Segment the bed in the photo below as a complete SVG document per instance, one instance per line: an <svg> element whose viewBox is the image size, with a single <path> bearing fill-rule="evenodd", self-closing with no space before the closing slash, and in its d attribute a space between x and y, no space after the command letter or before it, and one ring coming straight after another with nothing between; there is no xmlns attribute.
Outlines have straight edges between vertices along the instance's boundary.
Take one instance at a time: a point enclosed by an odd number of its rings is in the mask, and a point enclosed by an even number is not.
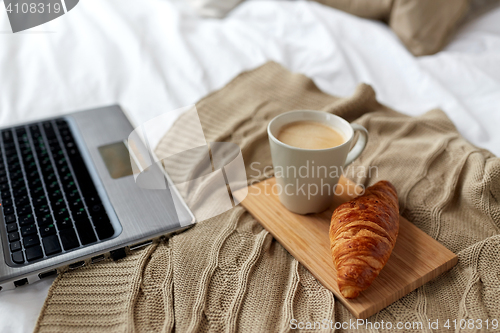
<svg viewBox="0 0 500 333"><path fill-rule="evenodd" d="M0 126L62 114L72 111L116 103L120 104L132 122L137 125L166 112L191 104L212 91L222 87L240 72L254 68L272 59L291 70L311 77L321 90L337 96L349 96L360 82L365 82L373 86L380 102L408 115L417 115L434 108L444 110L462 134L474 144L500 156L500 24L500 5L462 25L444 50L432 56L414 57L402 44L394 33L383 23L359 18L314 2L296 1L248 1L243 3L222 20L200 18L181 0L152 0L144 1L122 0L85 0L63 17L25 32L11 34L6 12L0 10L0 88ZM46 280L35 284L0 294L0 332L31 332L52 281Z"/></svg>

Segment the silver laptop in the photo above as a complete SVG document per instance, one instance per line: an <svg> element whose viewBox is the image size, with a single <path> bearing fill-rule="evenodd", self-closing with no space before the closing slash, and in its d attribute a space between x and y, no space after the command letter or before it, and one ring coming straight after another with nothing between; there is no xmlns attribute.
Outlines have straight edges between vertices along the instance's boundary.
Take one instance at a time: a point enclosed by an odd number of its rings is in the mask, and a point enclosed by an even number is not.
<svg viewBox="0 0 500 333"><path fill-rule="evenodd" d="M165 190L144 189L136 185L126 140L134 129L118 105L73 113L65 116L0 129L0 198L1 202L0 227L0 292L38 281L66 270L94 264L108 258L117 260L168 235L179 232L193 225L196 220L177 192L166 174L161 181L165 181Z"/></svg>

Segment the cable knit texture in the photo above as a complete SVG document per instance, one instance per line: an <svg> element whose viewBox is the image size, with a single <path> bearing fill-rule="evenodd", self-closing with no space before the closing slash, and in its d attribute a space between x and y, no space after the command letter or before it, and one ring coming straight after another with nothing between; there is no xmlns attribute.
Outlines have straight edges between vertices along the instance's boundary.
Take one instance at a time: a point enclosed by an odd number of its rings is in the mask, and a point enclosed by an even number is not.
<svg viewBox="0 0 500 333"><path fill-rule="evenodd" d="M421 321L426 326L428 320L500 318L500 275L498 269L500 256L500 159L464 140L443 112L436 109L416 118L400 114L378 103L372 88L362 83L352 97L340 99L323 93L305 76L291 73L275 63L267 63L261 67L241 74L226 86L196 103L207 142L232 141L241 147L250 183L272 175L271 160L266 132L267 123L276 115L294 109L312 109L335 113L351 121L355 120L370 131L370 140L364 153L347 171L346 176L364 185L370 185L382 179L389 179L398 189L401 213L409 220L458 255L459 263L453 269L407 295L372 317L370 321ZM348 321L355 318L242 207L238 206L225 213L199 223L195 227L116 262L108 261L62 274L55 280L39 317L35 332L230 332L239 331L262 332L284 332L290 330L290 320L307 321ZM157 155L166 156L173 146L180 147L189 138L175 133L184 129L182 116L157 147ZM355 172L369 166L377 166L378 170L369 176Z"/></svg>

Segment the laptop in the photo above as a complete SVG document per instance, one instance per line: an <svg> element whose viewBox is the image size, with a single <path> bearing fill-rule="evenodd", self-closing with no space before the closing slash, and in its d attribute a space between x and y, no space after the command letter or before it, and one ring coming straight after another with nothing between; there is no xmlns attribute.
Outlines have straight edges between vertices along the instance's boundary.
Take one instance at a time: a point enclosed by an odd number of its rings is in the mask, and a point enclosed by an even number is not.
<svg viewBox="0 0 500 333"><path fill-rule="evenodd" d="M142 188L136 184L127 139L134 129L119 106L115 105L73 113L63 116L0 129L0 292L36 282L64 271L95 264L105 259L120 260L132 251L138 250L169 235L182 231L195 223L194 217L163 170L166 189L150 189Z"/></svg>

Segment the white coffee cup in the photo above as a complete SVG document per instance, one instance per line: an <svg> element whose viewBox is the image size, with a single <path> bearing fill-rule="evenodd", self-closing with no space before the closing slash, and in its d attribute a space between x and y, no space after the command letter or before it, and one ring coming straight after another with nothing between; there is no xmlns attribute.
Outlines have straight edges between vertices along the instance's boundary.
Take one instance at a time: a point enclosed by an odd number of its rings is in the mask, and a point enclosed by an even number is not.
<svg viewBox="0 0 500 333"><path fill-rule="evenodd" d="M288 210L300 214L317 213L326 210L332 203L336 186L341 175L343 168L354 161L364 151L368 138L368 132L363 126L349 123L341 117L321 111L301 110L292 111L279 115L269 122L268 131L272 158L278 190L279 198L281 202ZM295 147L284 143L277 139L281 129L286 125L297 121L308 121L317 122L331 127L343 135L345 142L340 145L324 149L307 149ZM355 132L360 134L355 146L350 150Z"/></svg>

